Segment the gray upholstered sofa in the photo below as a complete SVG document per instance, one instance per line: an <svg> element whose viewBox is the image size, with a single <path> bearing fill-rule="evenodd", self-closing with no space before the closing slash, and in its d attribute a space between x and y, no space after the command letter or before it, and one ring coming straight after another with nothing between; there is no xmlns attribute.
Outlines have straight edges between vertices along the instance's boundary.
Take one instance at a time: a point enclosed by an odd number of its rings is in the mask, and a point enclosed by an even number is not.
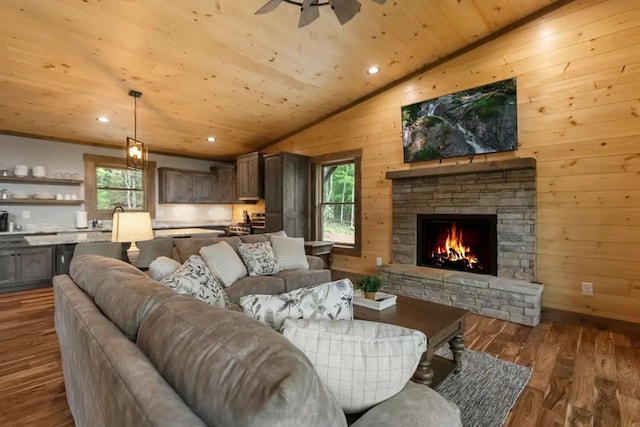
<svg viewBox="0 0 640 427"><path fill-rule="evenodd" d="M67 398L77 426L347 426L346 418L334 396L322 383L308 359L283 336L239 312L210 306L194 298L178 294L122 261L96 256L86 255L73 258L70 274L54 277L56 331L59 339ZM409 383L400 393L371 409L353 424L359 426L414 426L419 425L460 426L458 409L427 387Z"/></svg>
<svg viewBox="0 0 640 427"><path fill-rule="evenodd" d="M282 271L273 275L263 276L246 276L238 280L225 290L231 302L238 304L240 297L251 294L280 294L297 289L331 281L331 271L324 268L324 264L321 258L313 256L306 256L309 264L309 270L290 270ZM272 233L241 236L223 237L185 238L174 238L175 251L173 257L181 263L185 262L190 255L198 254L201 247L211 245L225 240L236 252L240 243L247 243L268 242Z"/></svg>

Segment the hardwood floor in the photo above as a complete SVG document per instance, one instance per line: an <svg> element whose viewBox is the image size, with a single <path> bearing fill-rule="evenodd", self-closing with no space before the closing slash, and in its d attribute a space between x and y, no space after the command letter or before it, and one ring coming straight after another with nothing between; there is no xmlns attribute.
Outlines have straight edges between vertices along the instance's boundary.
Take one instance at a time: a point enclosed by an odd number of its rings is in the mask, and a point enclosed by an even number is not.
<svg viewBox="0 0 640 427"><path fill-rule="evenodd" d="M467 317L465 340L468 348L489 353L502 359L533 368L532 376L505 424L510 427L567 425L572 426L632 427L640 425L640 338L591 328L546 321L534 328L474 315ZM58 345L54 329L52 288L0 295L0 426L72 426L73 421L66 402Z"/></svg>

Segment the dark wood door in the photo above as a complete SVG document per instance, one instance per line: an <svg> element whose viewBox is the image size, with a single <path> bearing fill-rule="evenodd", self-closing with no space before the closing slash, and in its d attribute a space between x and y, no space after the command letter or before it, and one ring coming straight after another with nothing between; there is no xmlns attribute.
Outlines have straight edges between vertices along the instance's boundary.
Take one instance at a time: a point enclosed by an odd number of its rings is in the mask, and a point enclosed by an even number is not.
<svg viewBox="0 0 640 427"><path fill-rule="evenodd" d="M0 286L5 285L10 285L15 283L17 279L16 275L17 273L17 254L16 250L10 249L5 250L0 250Z"/></svg>
<svg viewBox="0 0 640 427"><path fill-rule="evenodd" d="M192 172L163 168L158 168L159 184L159 203L193 203L193 190L194 180Z"/></svg>
<svg viewBox="0 0 640 427"><path fill-rule="evenodd" d="M235 169L232 167L222 167L212 168L212 172L215 176L215 192L214 197L215 203L226 204L232 204L236 200L235 195Z"/></svg>
<svg viewBox="0 0 640 427"><path fill-rule="evenodd" d="M308 220L307 210L308 200L308 175L309 162L307 157L290 153L281 153L265 156L265 208L266 222L265 227L267 232L272 232L283 230L291 237L302 237L307 238Z"/></svg>
<svg viewBox="0 0 640 427"><path fill-rule="evenodd" d="M19 270L18 281L21 283L29 283L50 281L53 276L53 246L41 246L43 247L22 248L20 250L18 269Z"/></svg>
<svg viewBox="0 0 640 427"><path fill-rule="evenodd" d="M193 173L193 203L208 203L210 204L215 203L215 191L216 183L215 176L210 173Z"/></svg>
<svg viewBox="0 0 640 427"><path fill-rule="evenodd" d="M240 200L256 200L264 197L264 161L263 154L257 152L245 155L237 158L236 189L236 197Z"/></svg>

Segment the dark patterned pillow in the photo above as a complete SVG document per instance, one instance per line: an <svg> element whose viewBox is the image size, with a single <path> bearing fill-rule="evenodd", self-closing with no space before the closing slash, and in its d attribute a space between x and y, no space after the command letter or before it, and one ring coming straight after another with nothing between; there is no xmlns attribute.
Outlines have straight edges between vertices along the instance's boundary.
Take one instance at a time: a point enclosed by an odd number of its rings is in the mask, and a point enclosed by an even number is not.
<svg viewBox="0 0 640 427"><path fill-rule="evenodd" d="M269 275L277 273L280 271L280 267L275 258L274 252L270 242L261 242L257 243L243 243L238 245L238 251L245 265L250 276L256 276Z"/></svg>
<svg viewBox="0 0 640 427"><path fill-rule="evenodd" d="M187 260L179 269L161 280L162 283L179 293L190 295L211 305L229 309L230 303L227 295L222 286L211 272L202 258L196 255L192 255Z"/></svg>
<svg viewBox="0 0 640 427"><path fill-rule="evenodd" d="M281 328L286 319L312 319L345 320L353 319L353 283L348 279L343 279L311 287L298 289L281 295L248 295L241 298L239 304L245 314L277 330Z"/></svg>

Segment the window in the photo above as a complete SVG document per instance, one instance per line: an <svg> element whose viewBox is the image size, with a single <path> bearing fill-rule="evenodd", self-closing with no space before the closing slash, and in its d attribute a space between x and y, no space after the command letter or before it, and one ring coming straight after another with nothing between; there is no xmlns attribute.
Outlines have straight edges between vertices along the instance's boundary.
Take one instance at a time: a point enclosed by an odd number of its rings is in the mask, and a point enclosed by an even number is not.
<svg viewBox="0 0 640 427"><path fill-rule="evenodd" d="M334 154L313 159L316 202L314 224L315 228L314 235L317 240L331 241L335 243L333 252L349 255L360 256L360 217L360 164L361 150Z"/></svg>
<svg viewBox="0 0 640 427"><path fill-rule="evenodd" d="M145 171L126 168L126 160L122 158L99 156L84 154L85 168L85 206L91 218L111 219L113 210L117 206L122 206L127 212L134 211L145 211L150 212L151 216L155 218L155 162L149 162Z"/></svg>

